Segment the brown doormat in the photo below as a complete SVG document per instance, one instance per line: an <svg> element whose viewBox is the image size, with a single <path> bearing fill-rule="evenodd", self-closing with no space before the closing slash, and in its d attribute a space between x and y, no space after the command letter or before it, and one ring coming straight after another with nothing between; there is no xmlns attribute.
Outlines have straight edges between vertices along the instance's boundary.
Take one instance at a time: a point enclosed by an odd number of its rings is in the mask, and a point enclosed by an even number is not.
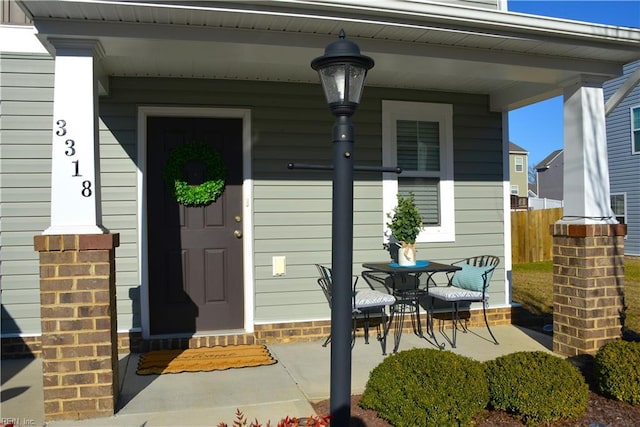
<svg viewBox="0 0 640 427"><path fill-rule="evenodd" d="M162 350L145 353L139 358L137 374L142 375L206 371L223 370L231 368L237 368L269 365L277 363L264 345L230 345L216 347L179 350Z"/></svg>

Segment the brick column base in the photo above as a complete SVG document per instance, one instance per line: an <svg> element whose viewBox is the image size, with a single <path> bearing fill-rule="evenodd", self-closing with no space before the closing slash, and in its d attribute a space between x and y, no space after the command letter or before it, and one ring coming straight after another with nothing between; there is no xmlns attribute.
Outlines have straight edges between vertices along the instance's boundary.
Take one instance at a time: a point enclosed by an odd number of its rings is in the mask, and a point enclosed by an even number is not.
<svg viewBox="0 0 640 427"><path fill-rule="evenodd" d="M553 351L566 356L574 356L580 354L593 354L607 342L621 337L624 300L624 238L626 225L557 224L550 226L553 237L553 259L554 263L553 284Z"/></svg>
<svg viewBox="0 0 640 427"><path fill-rule="evenodd" d="M115 270L115 249L119 244L119 234L104 234L100 235L48 235L34 236L34 249L40 253L40 280L43 375L45 420L82 419L114 415L119 390L116 315Z"/></svg>

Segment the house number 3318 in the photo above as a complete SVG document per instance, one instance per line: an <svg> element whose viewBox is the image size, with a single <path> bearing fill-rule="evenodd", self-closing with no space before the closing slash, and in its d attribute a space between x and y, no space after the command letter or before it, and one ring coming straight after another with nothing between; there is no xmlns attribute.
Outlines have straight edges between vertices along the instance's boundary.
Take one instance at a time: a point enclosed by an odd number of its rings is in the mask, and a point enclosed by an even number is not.
<svg viewBox="0 0 640 427"><path fill-rule="evenodd" d="M65 148L64 154L68 157L74 158L77 153L77 149L75 145L75 141L72 139L65 139L64 142ZM56 136L63 138L67 135L67 122L61 119L56 121L56 125L57 129L55 131ZM90 180L82 180L81 196L86 197L92 197L92 184ZM80 178L83 176L80 172L80 160L71 160L73 174L71 176L74 178Z"/></svg>

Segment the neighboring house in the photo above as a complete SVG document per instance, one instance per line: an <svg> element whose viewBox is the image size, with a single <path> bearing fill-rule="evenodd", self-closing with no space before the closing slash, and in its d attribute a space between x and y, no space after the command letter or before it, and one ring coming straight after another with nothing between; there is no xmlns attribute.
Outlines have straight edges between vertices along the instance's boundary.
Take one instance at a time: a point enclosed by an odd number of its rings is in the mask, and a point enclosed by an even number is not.
<svg viewBox="0 0 640 427"><path fill-rule="evenodd" d="M595 82L620 76L625 63L640 59L640 31L505 12L503 1L379 2L373 7L356 0L331 1L139 2L89 0L47 2L24 0L16 3L4 1L0 36L1 102L0 155L2 215L2 341L18 337L36 352L41 330L39 254L34 250L34 236L120 233L115 262L118 338L123 349L130 338L250 336L263 341L326 333L330 311L316 280L314 264L331 262L331 172L286 169L287 162L330 163L332 119L317 76L308 65L342 30L377 62L369 74L360 107L354 116L356 164L371 166L402 166L404 174L355 173L354 274L359 274L363 262L384 259L385 223L399 192L414 191L422 203L426 227L419 239L419 257L445 263L487 252L503 260L492 279L490 304L496 318L509 319L511 311L510 262L508 111L564 92L567 98L584 96L599 107L602 91ZM205 208L184 208L169 195L163 178L172 148L186 142L209 143L221 153L228 174L222 198ZM568 101L564 115L581 124L604 124L600 108L580 108ZM604 148L599 138L573 138L596 154ZM608 197L608 190L587 187L575 197ZM584 162L573 173L600 174ZM526 161L521 167L524 181L528 175ZM575 202L578 216L585 206Z"/></svg>
<svg viewBox="0 0 640 427"><path fill-rule="evenodd" d="M610 177L611 204L615 217L619 222L627 225L627 234L625 242L625 255L631 255L640 256L640 86L635 86L609 114L606 119L607 129L607 142ZM604 92L606 101L630 79L636 82L640 72L640 60L624 66L624 76L609 81L604 84Z"/></svg>
<svg viewBox="0 0 640 427"><path fill-rule="evenodd" d="M529 186L528 181L528 151L512 142L509 142L509 150L510 194L522 197L528 197L528 190Z"/></svg>
<svg viewBox="0 0 640 427"><path fill-rule="evenodd" d="M535 166L536 171L537 193L538 198L543 199L549 199L561 201L564 199L563 191L564 179L564 149L556 150L551 153Z"/></svg>

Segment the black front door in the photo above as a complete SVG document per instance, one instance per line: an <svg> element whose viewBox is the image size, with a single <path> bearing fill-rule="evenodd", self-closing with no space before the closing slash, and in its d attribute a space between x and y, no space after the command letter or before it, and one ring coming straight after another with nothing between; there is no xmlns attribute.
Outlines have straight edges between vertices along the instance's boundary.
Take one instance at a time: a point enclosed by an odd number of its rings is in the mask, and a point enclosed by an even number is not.
<svg viewBox="0 0 640 427"><path fill-rule="evenodd" d="M242 242L242 119L169 117L149 117L147 125L147 204L150 326L152 334L189 333L227 329L239 329L244 327L244 300ZM187 207L178 203L164 181L164 169L171 152L176 146L192 142L208 145L220 153L227 170L226 185L223 193L215 202L203 207ZM185 180L196 186L204 180L204 165L197 161L185 162Z"/></svg>

